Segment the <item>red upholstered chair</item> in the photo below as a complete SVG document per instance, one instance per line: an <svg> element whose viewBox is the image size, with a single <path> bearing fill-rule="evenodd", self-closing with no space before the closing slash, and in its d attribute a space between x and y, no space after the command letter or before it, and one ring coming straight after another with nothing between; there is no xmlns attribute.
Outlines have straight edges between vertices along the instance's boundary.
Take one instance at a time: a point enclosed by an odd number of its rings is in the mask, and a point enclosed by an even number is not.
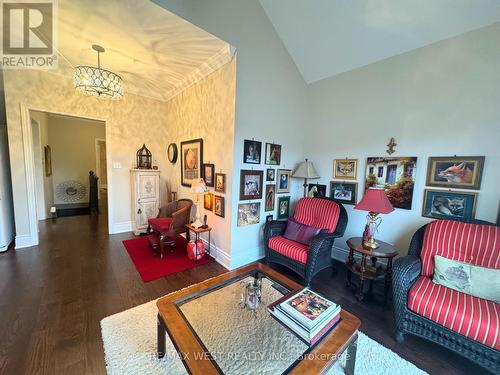
<svg viewBox="0 0 500 375"><path fill-rule="evenodd" d="M500 269L500 228L493 223L477 220L458 221L452 220L437 220L421 227L412 238L407 256L395 260L393 271L393 285L396 340L402 342L406 333L419 336L444 346L468 358L494 373L500 373L500 305L494 302L473 296L433 283L434 259L435 255L488 268Z"/></svg>
<svg viewBox="0 0 500 375"><path fill-rule="evenodd" d="M165 244L172 245L175 243L175 239L178 234L187 233L187 229L184 225L189 223L191 209L193 202L189 199L180 199L167 204L160 208L157 217L148 219L148 225L147 232L150 238L150 244L154 251L156 246L160 248L160 256L163 257L163 252Z"/></svg>
<svg viewBox="0 0 500 375"><path fill-rule="evenodd" d="M293 218L301 224L323 229L319 234L315 236L309 246L288 239L283 236L287 226L287 221L273 221L266 223L264 231L266 261L283 265L291 269L305 279L305 284L309 285L313 277L323 269L333 266L331 257L331 253L335 239L343 236L348 220L346 211L342 204L328 198L303 198L298 201Z"/></svg>

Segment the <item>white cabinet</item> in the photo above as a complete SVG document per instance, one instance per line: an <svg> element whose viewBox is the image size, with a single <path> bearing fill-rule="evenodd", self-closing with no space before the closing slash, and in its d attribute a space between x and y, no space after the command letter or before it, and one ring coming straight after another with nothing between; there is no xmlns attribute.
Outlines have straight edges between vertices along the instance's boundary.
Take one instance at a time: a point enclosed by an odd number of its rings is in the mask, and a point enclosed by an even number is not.
<svg viewBox="0 0 500 375"><path fill-rule="evenodd" d="M132 208L132 225L134 234L138 235L146 231L148 223L147 222L149 218L157 216L160 204L160 194L159 190L160 176L160 172L156 170L133 169L131 172L131 186Z"/></svg>

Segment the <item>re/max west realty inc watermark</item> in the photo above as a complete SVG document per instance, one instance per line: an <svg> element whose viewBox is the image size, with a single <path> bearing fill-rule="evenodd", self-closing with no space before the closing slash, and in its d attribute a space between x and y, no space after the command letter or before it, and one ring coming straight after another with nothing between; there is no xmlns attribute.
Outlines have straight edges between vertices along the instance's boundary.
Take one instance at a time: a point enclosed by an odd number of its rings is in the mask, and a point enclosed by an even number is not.
<svg viewBox="0 0 500 375"><path fill-rule="evenodd" d="M57 43L58 39L57 16L57 0L31 0L27 1L11 0L0 0L0 7L1 36L0 63L1 69L53 69L57 67Z"/></svg>

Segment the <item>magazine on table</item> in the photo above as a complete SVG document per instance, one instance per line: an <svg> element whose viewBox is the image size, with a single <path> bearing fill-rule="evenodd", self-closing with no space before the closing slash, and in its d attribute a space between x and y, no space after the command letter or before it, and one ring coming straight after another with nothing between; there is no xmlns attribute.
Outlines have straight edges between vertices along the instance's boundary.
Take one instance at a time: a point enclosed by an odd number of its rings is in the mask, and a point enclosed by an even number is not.
<svg viewBox="0 0 500 375"><path fill-rule="evenodd" d="M309 330L325 322L327 319L340 312L340 306L333 302L312 291L307 287L290 298L279 304L280 309L288 314L292 318L300 323L304 327Z"/></svg>

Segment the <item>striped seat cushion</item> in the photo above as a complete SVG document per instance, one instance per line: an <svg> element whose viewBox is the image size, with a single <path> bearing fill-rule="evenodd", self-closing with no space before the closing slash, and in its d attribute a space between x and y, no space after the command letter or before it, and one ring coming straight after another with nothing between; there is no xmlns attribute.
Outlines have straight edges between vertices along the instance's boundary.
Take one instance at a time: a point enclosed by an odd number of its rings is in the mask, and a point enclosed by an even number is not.
<svg viewBox="0 0 500 375"><path fill-rule="evenodd" d="M431 279L421 275L410 291L408 298L408 308L412 311L456 332L469 338L491 347L500 351L500 305L494 302L486 300L476 297L433 283Z"/></svg>
<svg viewBox="0 0 500 375"><path fill-rule="evenodd" d="M269 239L269 248L287 257L298 261L305 264L307 261L308 250L308 246L301 243L290 240L282 236L277 236Z"/></svg>
<svg viewBox="0 0 500 375"><path fill-rule="evenodd" d="M446 258L468 263L478 266L489 268L500 269L500 228L495 226L489 225L468 224L456 221L446 220L439 220L429 223L426 229L421 253L422 265L422 275L432 277L434 269L434 256L439 255Z"/></svg>
<svg viewBox="0 0 500 375"><path fill-rule="evenodd" d="M327 199L313 198L303 198L298 201L293 218L300 223L308 226L325 229L329 234L335 231L338 221L340 213L340 206L335 202Z"/></svg>

